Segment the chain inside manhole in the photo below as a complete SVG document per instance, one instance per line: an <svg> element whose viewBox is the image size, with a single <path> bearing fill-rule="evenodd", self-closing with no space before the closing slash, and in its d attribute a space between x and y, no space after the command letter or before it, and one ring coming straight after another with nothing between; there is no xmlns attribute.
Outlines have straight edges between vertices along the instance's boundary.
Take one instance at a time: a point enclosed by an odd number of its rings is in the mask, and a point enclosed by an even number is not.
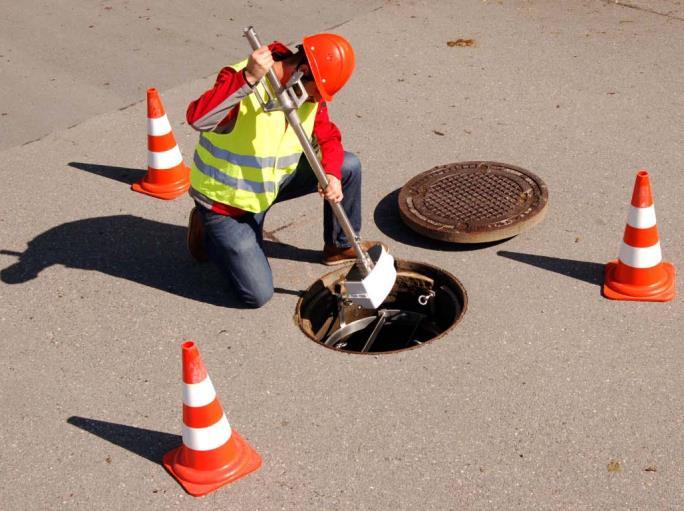
<svg viewBox="0 0 684 511"><path fill-rule="evenodd" d="M377 310L363 309L343 299L342 282L350 266L343 267L322 277L313 284L298 301L295 318L301 329L307 336L322 345L335 350L354 353L389 353L415 348L439 338L456 326L465 313L467 306L467 294L459 280L447 272L431 265L408 261L396 260L397 280L389 296Z"/></svg>

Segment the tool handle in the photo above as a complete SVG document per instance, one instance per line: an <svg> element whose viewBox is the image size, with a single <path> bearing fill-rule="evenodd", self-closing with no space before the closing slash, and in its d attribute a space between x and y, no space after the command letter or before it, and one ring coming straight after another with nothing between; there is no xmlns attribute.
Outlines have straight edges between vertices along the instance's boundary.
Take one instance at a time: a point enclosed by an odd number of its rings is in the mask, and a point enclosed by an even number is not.
<svg viewBox="0 0 684 511"><path fill-rule="evenodd" d="M323 189L327 188L329 181L320 163L302 126L297 111L297 106L280 82L273 68L266 73L271 88L275 93L286 116L290 125L299 139L305 154L320 185ZM361 249L359 237L355 234L347 216L341 204L328 201L348 240L354 249L357 259L357 263L364 276L368 275L373 268L373 264L369 256ZM251 26L244 30L244 34L253 50L259 49L262 45L253 27Z"/></svg>

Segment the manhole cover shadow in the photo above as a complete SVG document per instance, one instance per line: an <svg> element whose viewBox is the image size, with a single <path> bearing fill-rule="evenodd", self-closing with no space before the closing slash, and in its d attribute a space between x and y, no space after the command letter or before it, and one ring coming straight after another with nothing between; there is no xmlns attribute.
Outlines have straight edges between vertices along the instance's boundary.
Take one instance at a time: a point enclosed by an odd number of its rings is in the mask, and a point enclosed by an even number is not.
<svg viewBox="0 0 684 511"><path fill-rule="evenodd" d="M431 238L421 234L407 226L401 217L398 206L398 199L402 188L398 188L384 196L377 204L373 214L373 219L376 226L384 235L398 243L405 245L433 251L446 252L476 251L504 243L511 238L505 238L489 242L475 243L462 243Z"/></svg>

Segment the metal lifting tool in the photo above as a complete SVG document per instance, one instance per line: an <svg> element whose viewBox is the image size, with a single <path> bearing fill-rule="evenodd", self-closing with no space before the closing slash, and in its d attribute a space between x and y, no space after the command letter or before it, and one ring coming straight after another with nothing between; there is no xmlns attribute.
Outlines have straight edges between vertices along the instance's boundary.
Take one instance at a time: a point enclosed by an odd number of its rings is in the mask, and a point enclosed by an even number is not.
<svg viewBox="0 0 684 511"><path fill-rule="evenodd" d="M356 264L346 276L345 285L348 299L364 308L375 309L385 300L392 289L397 276L393 258L384 247L379 243L370 248L367 253L362 250L359 236L355 233L341 204L329 201L332 210L356 254ZM285 115L289 124L299 139L305 155L322 189L327 188L329 181L303 128L297 110L307 100L308 95L302 81L303 73L296 71L286 84L282 85L272 67L266 74L267 80L259 80L265 90L265 97L262 97L262 92L255 90L256 97L265 112L282 111ZM259 49L262 45L253 27L244 29L244 34L253 50Z"/></svg>

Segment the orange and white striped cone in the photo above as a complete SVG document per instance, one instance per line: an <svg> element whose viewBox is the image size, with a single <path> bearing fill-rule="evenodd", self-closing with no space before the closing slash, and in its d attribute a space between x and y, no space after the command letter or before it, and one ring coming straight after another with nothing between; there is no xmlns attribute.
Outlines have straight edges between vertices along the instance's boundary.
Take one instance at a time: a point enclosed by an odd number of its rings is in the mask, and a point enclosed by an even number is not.
<svg viewBox="0 0 684 511"><path fill-rule="evenodd" d="M673 265L662 261L662 256L648 171L640 170L637 174L623 240L620 246L618 260L609 262L606 266L603 293L606 298L617 300L650 301L671 301L675 296L675 269Z"/></svg>
<svg viewBox="0 0 684 511"><path fill-rule="evenodd" d="M148 171L142 179L132 185L132 190L158 198L168 200L174 199L186 192L190 188L189 170L183 161L182 155L176 142L162 102L156 89L150 88L147 92L148 157Z"/></svg>
<svg viewBox="0 0 684 511"><path fill-rule="evenodd" d="M187 341L182 344L183 376L183 412L182 445L166 453L163 458L163 465L188 493L194 496L201 496L248 474L261 466L261 457L236 431L232 430L219 401L194 341Z"/></svg>

